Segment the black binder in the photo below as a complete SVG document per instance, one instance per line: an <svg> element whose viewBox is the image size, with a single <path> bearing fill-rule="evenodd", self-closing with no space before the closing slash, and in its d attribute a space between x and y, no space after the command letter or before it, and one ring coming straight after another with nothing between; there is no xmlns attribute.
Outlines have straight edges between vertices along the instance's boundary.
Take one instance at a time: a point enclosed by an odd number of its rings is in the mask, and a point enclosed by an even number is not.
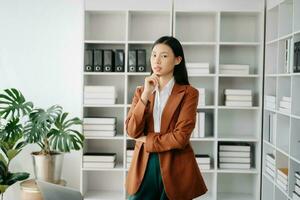
<svg viewBox="0 0 300 200"><path fill-rule="evenodd" d="M124 50L122 49L116 49L115 52L115 72L124 72Z"/></svg>
<svg viewBox="0 0 300 200"><path fill-rule="evenodd" d="M128 61L128 72L136 72L137 62L136 50L129 50Z"/></svg>
<svg viewBox="0 0 300 200"><path fill-rule="evenodd" d="M92 72L93 70L93 50L91 49L87 49L85 50L84 61L84 71L88 72Z"/></svg>
<svg viewBox="0 0 300 200"><path fill-rule="evenodd" d="M95 73L96 72L102 72L103 70L103 51L100 49L95 49L94 52L94 61L93 65Z"/></svg>
<svg viewBox="0 0 300 200"><path fill-rule="evenodd" d="M296 42L295 44L294 42L294 69L293 71L297 73L298 72L300 72L300 42Z"/></svg>
<svg viewBox="0 0 300 200"><path fill-rule="evenodd" d="M137 71L140 72L146 72L146 50L144 49L138 49L137 52Z"/></svg>
<svg viewBox="0 0 300 200"><path fill-rule="evenodd" d="M114 54L113 50L109 49L105 49L107 50L103 50L103 55L104 59L103 64L103 71L106 72L113 72L114 62Z"/></svg>

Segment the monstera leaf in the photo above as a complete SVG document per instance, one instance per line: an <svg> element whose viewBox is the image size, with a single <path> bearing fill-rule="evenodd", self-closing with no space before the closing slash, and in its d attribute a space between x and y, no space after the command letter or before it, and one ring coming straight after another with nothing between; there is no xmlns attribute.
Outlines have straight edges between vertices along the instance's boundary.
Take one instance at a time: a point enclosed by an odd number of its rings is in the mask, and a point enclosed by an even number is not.
<svg viewBox="0 0 300 200"><path fill-rule="evenodd" d="M29 120L25 127L24 133L24 137L27 142L32 143L37 143L43 150L45 147L45 140L47 140L47 135L51 129L52 126L55 122L58 117L61 113L62 111L62 107L57 105L55 105L50 107L50 108L46 110L42 109L35 109L31 112L29 116Z"/></svg>
<svg viewBox="0 0 300 200"><path fill-rule="evenodd" d="M33 106L32 102L27 102L21 92L16 89L12 88L10 89L5 89L4 91L5 93L4 94L0 94L0 116L4 117L5 119L12 118L18 118L27 114L32 110Z"/></svg>
<svg viewBox="0 0 300 200"><path fill-rule="evenodd" d="M68 113L63 113L56 119L55 124L55 128L52 128L48 135L50 143L51 149L56 151L65 152L69 152L72 150L78 150L82 148L83 144L84 136L76 130L70 128L74 125L81 125L82 121L78 118L74 118L67 120L66 119L68 115Z"/></svg>

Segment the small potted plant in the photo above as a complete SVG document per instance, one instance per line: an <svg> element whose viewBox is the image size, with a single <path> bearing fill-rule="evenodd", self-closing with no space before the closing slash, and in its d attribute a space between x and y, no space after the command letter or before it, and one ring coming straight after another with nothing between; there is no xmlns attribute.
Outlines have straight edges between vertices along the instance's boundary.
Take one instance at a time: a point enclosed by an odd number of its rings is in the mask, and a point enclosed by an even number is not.
<svg viewBox="0 0 300 200"><path fill-rule="evenodd" d="M83 146L84 137L81 133L76 130L71 128L75 125L81 125L82 121L78 117L67 119L68 113L62 111L62 107L58 105L54 105L46 110L40 108L38 109L34 109L29 115L29 119L26 124L25 128L24 137L26 142L31 143L35 143L39 145L41 150L37 152L32 152L33 159L34 171L36 179L54 183L59 183L61 180L61 175L63 159L64 153L69 152L72 150L80 150Z"/></svg>
<svg viewBox="0 0 300 200"><path fill-rule="evenodd" d="M8 187L19 181L25 180L29 177L29 173L24 172L20 172L14 173L9 171L9 166L13 158L15 158L21 151L26 144L26 143L23 139L25 121L24 119L31 111L34 105L30 102L27 102L21 92L15 89L5 89L4 93L0 93L0 189L1 199L3 199L4 193Z"/></svg>

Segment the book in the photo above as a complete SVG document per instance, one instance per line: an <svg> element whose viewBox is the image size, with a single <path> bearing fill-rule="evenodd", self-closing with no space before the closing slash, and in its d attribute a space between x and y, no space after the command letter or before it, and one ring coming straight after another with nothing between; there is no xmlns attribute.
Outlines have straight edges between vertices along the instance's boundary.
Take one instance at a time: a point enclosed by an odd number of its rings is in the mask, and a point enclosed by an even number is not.
<svg viewBox="0 0 300 200"><path fill-rule="evenodd" d="M268 167L275 172L276 170L276 169L275 165L272 164L268 162L266 162L266 166Z"/></svg>
<svg viewBox="0 0 300 200"><path fill-rule="evenodd" d="M226 95L225 98L226 101L252 101L252 96L248 95Z"/></svg>
<svg viewBox="0 0 300 200"><path fill-rule="evenodd" d="M132 149L127 149L126 154L128 156L133 156L133 154L134 150Z"/></svg>
<svg viewBox="0 0 300 200"><path fill-rule="evenodd" d="M98 92L100 93L90 92L84 92L84 98L87 99L113 99L117 98L117 93L109 92L100 92L102 93Z"/></svg>
<svg viewBox="0 0 300 200"><path fill-rule="evenodd" d="M251 107L252 105L252 101L225 101L225 106L238 106L247 107Z"/></svg>
<svg viewBox="0 0 300 200"><path fill-rule="evenodd" d="M206 69L206 68L193 69L187 68L188 75L198 75L205 74L209 74L209 68Z"/></svg>
<svg viewBox="0 0 300 200"><path fill-rule="evenodd" d="M250 163L251 161L250 156L249 158L245 157L247 158L241 157L220 157L219 160L219 162L224 163Z"/></svg>
<svg viewBox="0 0 300 200"><path fill-rule="evenodd" d="M211 169L211 168L210 164L208 164L198 163L198 167L202 170L207 170Z"/></svg>
<svg viewBox="0 0 300 200"><path fill-rule="evenodd" d="M99 124L101 125L95 124L84 124L83 127L84 130L99 130L108 131L112 131L116 129L116 128L115 124Z"/></svg>
<svg viewBox="0 0 300 200"><path fill-rule="evenodd" d="M220 168L223 169L250 169L251 167L250 163L219 163Z"/></svg>
<svg viewBox="0 0 300 200"><path fill-rule="evenodd" d="M275 172L271 169L267 167L266 166L265 170L268 175L274 179L275 177Z"/></svg>
<svg viewBox="0 0 300 200"><path fill-rule="evenodd" d="M115 93L116 90L115 86L84 86L84 92L92 92L90 93L97 92L95 93L99 92L100 93L104 92L111 93L109 92Z"/></svg>
<svg viewBox="0 0 300 200"><path fill-rule="evenodd" d="M293 200L300 200L300 195L298 194L294 191L292 197Z"/></svg>
<svg viewBox="0 0 300 200"><path fill-rule="evenodd" d="M211 161L211 159L209 155L203 154L196 154L195 157L197 163L199 164L200 163L205 164L209 164Z"/></svg>
<svg viewBox="0 0 300 200"><path fill-rule="evenodd" d="M114 163L116 162L83 162L83 168L114 168L116 164Z"/></svg>
<svg viewBox="0 0 300 200"><path fill-rule="evenodd" d="M83 161L86 162L111 162L115 161L116 157L116 153L104 153L90 152L86 152L88 153L84 153L83 157Z"/></svg>
<svg viewBox="0 0 300 200"><path fill-rule="evenodd" d="M87 104L96 105L103 105L108 104L106 105L111 105L116 103L116 99L84 99L84 104L89 105Z"/></svg>
<svg viewBox="0 0 300 200"><path fill-rule="evenodd" d="M283 96L282 99L282 101L291 102L291 97Z"/></svg>
<svg viewBox="0 0 300 200"><path fill-rule="evenodd" d="M209 63L199 62L186 62L186 67L189 68L195 67L200 68L208 68L209 67Z"/></svg>
<svg viewBox="0 0 300 200"><path fill-rule="evenodd" d="M252 95L252 90L248 90L236 89L225 89L224 94L227 95Z"/></svg>
<svg viewBox="0 0 300 200"><path fill-rule="evenodd" d="M288 168L278 168L277 171L278 175L280 175L285 178L287 179L288 175Z"/></svg>
<svg viewBox="0 0 300 200"><path fill-rule="evenodd" d="M300 186L296 184L295 185L295 191L299 196L300 192Z"/></svg>
<svg viewBox="0 0 300 200"><path fill-rule="evenodd" d="M296 171L295 173L295 177L300 180L300 171Z"/></svg>
<svg viewBox="0 0 300 200"><path fill-rule="evenodd" d="M223 151L219 151L219 156L222 157L250 157L250 152L235 152Z"/></svg>
<svg viewBox="0 0 300 200"><path fill-rule="evenodd" d="M219 67L221 69L241 69L239 70L249 69L249 65L237 64L220 64Z"/></svg>
<svg viewBox="0 0 300 200"><path fill-rule="evenodd" d="M242 75L249 75L249 70L240 70L226 69L220 69L219 72L221 74L227 74Z"/></svg>
<svg viewBox="0 0 300 200"><path fill-rule="evenodd" d="M267 102L271 102L275 103L276 101L276 96L269 95L265 95L265 99Z"/></svg>
<svg viewBox="0 0 300 200"><path fill-rule="evenodd" d="M281 187L284 191L287 191L288 187L289 186L283 183L279 180L277 178L276 182L280 188Z"/></svg>
<svg viewBox="0 0 300 200"><path fill-rule="evenodd" d="M84 130L84 135L87 137L112 137L116 135L116 130L110 131L93 130Z"/></svg>
<svg viewBox="0 0 300 200"><path fill-rule="evenodd" d="M246 144L242 145L243 144L235 145L229 145L221 144L223 145L219 145L220 152L221 151L237 151L239 152L244 151L249 152L250 150L250 145Z"/></svg>
<svg viewBox="0 0 300 200"><path fill-rule="evenodd" d="M199 129L199 137L201 138L205 137L205 112L200 112L198 113L199 117L198 116L199 123L199 127L198 125Z"/></svg>
<svg viewBox="0 0 300 200"><path fill-rule="evenodd" d="M102 118L98 117L100 118L85 117L83 120L83 123L86 124L115 124L116 122L116 117L105 117L107 118L100 117Z"/></svg>
<svg viewBox="0 0 300 200"><path fill-rule="evenodd" d="M291 102L284 101L280 101L280 107L288 109L291 109Z"/></svg>
<svg viewBox="0 0 300 200"><path fill-rule="evenodd" d="M274 165L275 165L275 156L273 154L269 153L267 154L266 155L266 160Z"/></svg>

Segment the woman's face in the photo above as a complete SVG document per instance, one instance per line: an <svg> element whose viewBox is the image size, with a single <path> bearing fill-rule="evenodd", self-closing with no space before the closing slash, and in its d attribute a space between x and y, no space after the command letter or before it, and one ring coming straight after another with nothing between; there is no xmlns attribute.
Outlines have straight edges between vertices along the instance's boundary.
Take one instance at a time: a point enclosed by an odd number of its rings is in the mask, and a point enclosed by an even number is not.
<svg viewBox="0 0 300 200"><path fill-rule="evenodd" d="M151 59L150 59L153 72L154 73L160 76L164 76L169 74L173 74L173 72L175 65L179 64L181 60L181 58L180 56L176 57L175 56L172 50L168 45L164 44L158 44L154 46L154 47L151 54Z"/></svg>

